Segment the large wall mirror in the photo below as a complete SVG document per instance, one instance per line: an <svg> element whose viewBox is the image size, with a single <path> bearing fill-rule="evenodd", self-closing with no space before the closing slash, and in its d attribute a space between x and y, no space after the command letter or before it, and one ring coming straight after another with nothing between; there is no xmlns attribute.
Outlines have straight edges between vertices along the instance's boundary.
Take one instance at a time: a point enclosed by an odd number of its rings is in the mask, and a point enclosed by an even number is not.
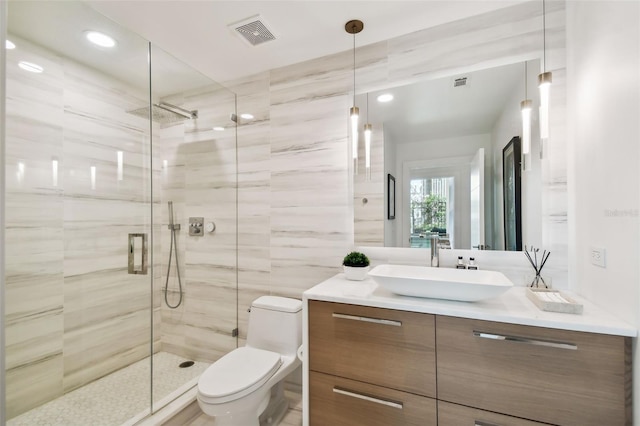
<svg viewBox="0 0 640 426"><path fill-rule="evenodd" d="M426 247L429 243L428 235L434 231L440 234L441 248L513 250L515 245L505 243L503 150L513 138L522 136L520 102L527 97L533 101L531 154L521 156L522 163L516 171L521 179L521 202L519 208L521 216L522 244L539 245L542 239L541 200L542 187L540 146L537 116L538 104L537 76L540 72L540 60L530 60L433 79L358 95L356 101L365 122L372 123L374 131L370 178L360 169L354 180L354 224L356 244L398 247ZM395 219L389 219L387 209L389 199L388 174L395 178ZM383 94L392 95L393 99L386 102L378 101ZM360 148L360 158L364 157L364 148Z"/></svg>

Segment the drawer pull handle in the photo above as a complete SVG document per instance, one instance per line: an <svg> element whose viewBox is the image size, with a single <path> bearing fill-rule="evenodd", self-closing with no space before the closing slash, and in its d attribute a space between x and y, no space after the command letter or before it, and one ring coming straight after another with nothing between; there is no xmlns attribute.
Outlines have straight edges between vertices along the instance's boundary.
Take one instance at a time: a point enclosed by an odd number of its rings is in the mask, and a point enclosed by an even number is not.
<svg viewBox="0 0 640 426"><path fill-rule="evenodd" d="M491 423L488 423L483 421L477 420L474 421L474 426L500 426L495 424Z"/></svg>
<svg viewBox="0 0 640 426"><path fill-rule="evenodd" d="M550 347L562 349L576 350L578 349L577 345L570 343L533 339L522 337L516 336L502 335L477 331L474 330L473 333L474 336L482 338L495 340L510 341L520 343L524 343L532 345Z"/></svg>
<svg viewBox="0 0 640 426"><path fill-rule="evenodd" d="M332 316L335 318L345 319L359 321L372 323L386 325L397 326L399 327L403 325L401 321L373 318L360 316L356 316L337 313L333 313Z"/></svg>
<svg viewBox="0 0 640 426"><path fill-rule="evenodd" d="M365 395L357 393L352 392L338 388L334 387L332 392L339 394L344 395L363 400L387 406L398 409L403 409L403 404L401 403L386 400L372 397Z"/></svg>

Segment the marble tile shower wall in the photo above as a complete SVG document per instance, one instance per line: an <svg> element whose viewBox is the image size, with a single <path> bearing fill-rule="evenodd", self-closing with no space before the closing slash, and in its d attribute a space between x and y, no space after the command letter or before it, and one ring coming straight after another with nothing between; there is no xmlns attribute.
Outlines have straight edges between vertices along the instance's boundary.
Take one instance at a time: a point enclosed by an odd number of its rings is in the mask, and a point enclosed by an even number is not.
<svg viewBox="0 0 640 426"><path fill-rule="evenodd" d="M226 84L238 94L238 111L259 111L256 121L242 124L238 129L239 159L239 304L240 334L246 336L247 307L253 298L261 294L273 294L300 297L304 290L340 271L341 257L354 245L353 200L349 198L350 172L348 150L348 110L352 101L352 51L340 53L277 69ZM542 52L542 10L539 2L529 2L443 25L357 49L356 60L358 93L429 78L450 75L465 70L506 64L540 57ZM554 282L566 285L567 233L566 147L564 101L565 47L565 7L563 2L551 2L547 8L547 69L555 73L551 109L553 115L547 160L544 165L543 224L545 247L554 251ZM378 236L362 236L363 241L375 242ZM382 226L369 221L367 227L379 230ZM381 183L377 196L381 201L383 188Z"/></svg>
<svg viewBox="0 0 640 426"><path fill-rule="evenodd" d="M156 276L156 288L164 288L171 235L165 225L169 223L167 202L173 201L175 221L181 225L181 230L176 233L179 261L184 294L183 303L175 309L168 308L161 289L158 296L161 319L160 327L163 350L200 361L213 362L236 347L237 339L232 334L237 322L236 233L236 144L235 125L230 120L230 116L235 110L235 94L216 85L186 92L162 99L170 103L198 110L198 119L166 126L160 130L156 147L163 165L159 178L161 204L155 206L160 218L159 240L162 248L162 265ZM204 217L205 222L215 222L215 232L198 237L188 235L188 217ZM168 302L174 305L179 301L177 273L173 257L169 282ZM222 132L213 131L213 127L224 123L227 128Z"/></svg>
<svg viewBox="0 0 640 426"><path fill-rule="evenodd" d="M151 329L149 322L149 275L127 275L126 234L149 231L149 221L148 122L125 112L148 104L145 93L20 39L20 59L44 65L46 72L34 76L17 69L17 54L10 52L7 81L8 95L7 161L8 175L7 341L9 418L19 414L148 355ZM199 119L164 126L154 123L154 189L154 220L154 350L163 349L191 359L212 362L235 347L237 340L231 333L236 326L236 137L229 115L235 110L235 95L214 85L163 99L199 111ZM182 227L177 234L184 303L176 310L167 309L163 296L170 241L167 202L173 200L176 220ZM188 237L188 220L193 215L217 223L216 232L202 237ZM174 263L169 282L169 303L176 304L179 295ZM118 180L116 151L123 151L124 164L122 180ZM58 161L58 178L53 183L52 160ZM211 128L225 122L229 128L220 134ZM95 188L91 187L91 166L96 167Z"/></svg>
<svg viewBox="0 0 640 426"><path fill-rule="evenodd" d="M148 355L150 330L149 317L149 276L127 275L126 235L131 232L141 232L149 223L148 207L149 193L144 191L146 171L143 158L148 140L148 123L124 112L145 104L144 91L138 95L134 89L74 62L14 37L21 48L7 53L7 210L6 309L7 405L9 418ZM26 73L17 67L18 58L43 65L46 71L41 74ZM117 151L123 151L124 165L122 181L117 179ZM95 188L91 183L91 167L95 167ZM58 166L57 178L53 172L54 159Z"/></svg>

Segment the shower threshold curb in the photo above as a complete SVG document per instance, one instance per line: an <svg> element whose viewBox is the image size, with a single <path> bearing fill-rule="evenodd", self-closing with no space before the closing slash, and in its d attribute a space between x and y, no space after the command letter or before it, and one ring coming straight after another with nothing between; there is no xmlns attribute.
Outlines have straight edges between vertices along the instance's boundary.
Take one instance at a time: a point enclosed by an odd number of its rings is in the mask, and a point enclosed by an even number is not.
<svg viewBox="0 0 640 426"><path fill-rule="evenodd" d="M195 377L178 389L158 402L158 405L164 407L151 415L149 414L149 410L140 413L121 425L122 426L157 426L163 424L182 411L196 401L198 377Z"/></svg>

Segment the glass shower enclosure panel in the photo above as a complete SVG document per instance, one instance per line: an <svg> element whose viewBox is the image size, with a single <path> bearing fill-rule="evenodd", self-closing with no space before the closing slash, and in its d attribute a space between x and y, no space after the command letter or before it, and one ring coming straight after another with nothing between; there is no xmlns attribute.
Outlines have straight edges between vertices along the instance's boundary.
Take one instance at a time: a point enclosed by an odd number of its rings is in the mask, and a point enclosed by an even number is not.
<svg viewBox="0 0 640 426"><path fill-rule="evenodd" d="M154 265L153 302L154 315L153 334L154 343L152 393L154 410L195 385L198 377L210 363L237 347L237 232L236 209L237 191L235 94L153 45L151 51L151 70L153 189L153 261Z"/></svg>
<svg viewBox="0 0 640 426"><path fill-rule="evenodd" d="M6 82L6 260L5 295L6 415L9 425L130 425L158 410L196 384L198 375L211 363L237 347L237 172L236 95L137 35L112 22L82 2L12 1L8 3L8 38L15 47L7 51ZM87 37L94 30L113 37L113 46L91 44Z"/></svg>
<svg viewBox="0 0 640 426"><path fill-rule="evenodd" d="M8 38L16 47L7 51L6 82L6 309L6 415L9 425L39 425L121 424L129 418L150 412L151 388L152 270L150 266L152 227L151 127L149 119L141 120L130 111L149 106L149 42L108 20L82 2L12 1L8 3ZM111 35L117 44L111 48L92 44L86 37L90 29Z"/></svg>

